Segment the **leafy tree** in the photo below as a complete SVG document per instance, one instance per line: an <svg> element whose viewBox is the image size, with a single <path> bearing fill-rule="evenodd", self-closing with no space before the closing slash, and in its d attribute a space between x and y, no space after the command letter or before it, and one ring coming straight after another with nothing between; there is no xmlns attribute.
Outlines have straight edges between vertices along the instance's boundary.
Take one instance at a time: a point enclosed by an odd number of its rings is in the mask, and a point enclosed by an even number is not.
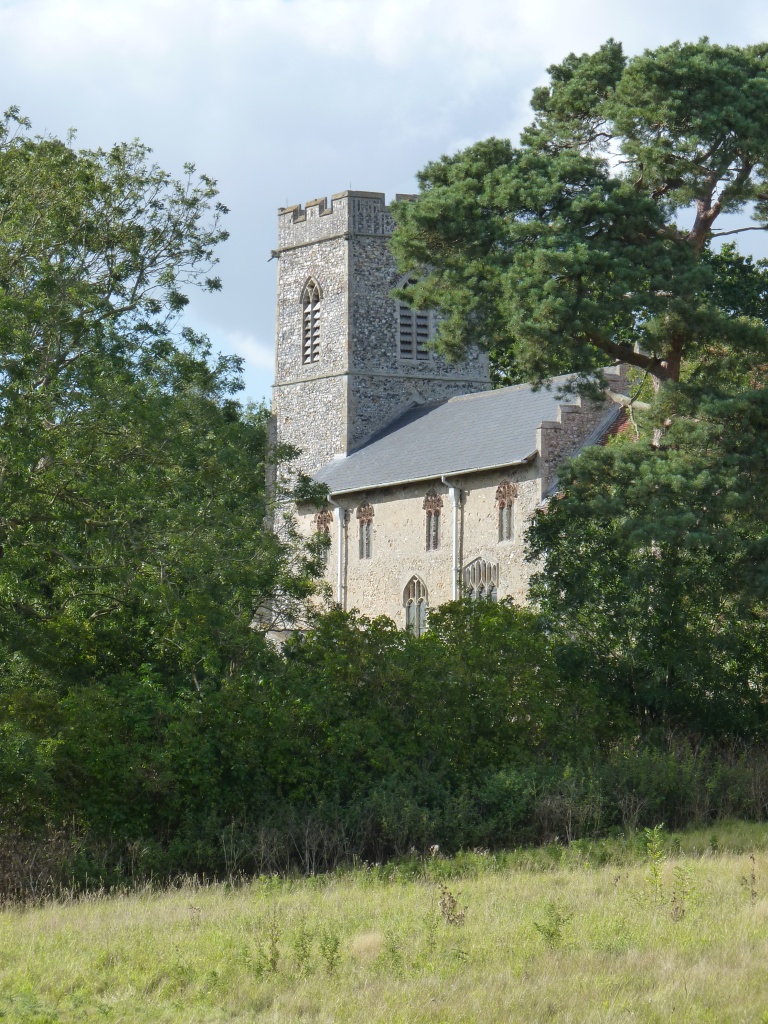
<svg viewBox="0 0 768 1024"><path fill-rule="evenodd" d="M611 361L630 364L645 384L643 402L620 398L652 413L637 418L630 440L586 452L559 472L561 494L535 519L530 553L543 567L533 592L566 642L571 671L600 677L607 698L642 722L671 722L716 732L755 731L764 719L766 588L765 372L768 349L768 279L765 262L741 256L731 243L714 252L716 239L768 228L768 45L722 47L703 39L694 44L673 43L628 59L612 39L594 53L570 57L549 69L550 82L533 94L534 122L523 132L519 146L494 138L428 165L420 175L421 196L398 206L394 248L404 271L420 267L425 273L407 293L416 306L435 306L444 313L440 342L448 352L462 353L470 342L489 348L507 377L542 382L553 373L575 371L575 387L587 390L598 368Z"/></svg>
<svg viewBox="0 0 768 1024"><path fill-rule="evenodd" d="M601 683L606 700L630 713L641 726L669 724L717 736L727 734L760 735L768 716L768 548L764 514L768 499L768 392L761 387L732 396L700 398L693 416L676 417L665 433L663 444L656 452L626 436L610 446L588 449L560 471L561 492L535 519L529 535L530 557L541 560L543 569L534 580L532 592L564 643L562 669L579 677L584 671Z"/></svg>
<svg viewBox="0 0 768 1024"><path fill-rule="evenodd" d="M768 45L720 47L705 38L694 44L673 43L628 59L612 39L594 53L570 57L549 69L550 84L533 92L534 119L518 146L493 138L428 165L419 175L420 197L396 206L397 229L392 244L403 271L422 270L419 282L401 293L418 308L435 307L444 314L438 341L448 353L460 354L472 343L509 355L518 375L537 382L564 370L578 372L585 384L597 367L618 360L646 370L658 382L679 381L685 360L710 363L723 344L752 363L768 349L768 328L747 311L733 312L722 299L716 264L704 257L711 239L768 226L768 86ZM743 214L739 227L715 228L722 214Z"/></svg>
<svg viewBox="0 0 768 1024"><path fill-rule="evenodd" d="M214 247L227 237L219 223L226 210L216 199L215 182L188 166L180 182L149 161L149 150L137 143L102 151L75 151L70 141L31 136L28 123L11 110L0 126L0 643L67 681L138 670L145 662L199 690L205 681L236 673L262 646L253 624L257 611L280 594L290 599L308 593L313 567L290 543L281 542L263 522L270 511L264 485L268 451L265 410L244 410L233 398L241 386L239 361L233 357L212 358L209 343L179 323L189 286L217 290Z"/></svg>

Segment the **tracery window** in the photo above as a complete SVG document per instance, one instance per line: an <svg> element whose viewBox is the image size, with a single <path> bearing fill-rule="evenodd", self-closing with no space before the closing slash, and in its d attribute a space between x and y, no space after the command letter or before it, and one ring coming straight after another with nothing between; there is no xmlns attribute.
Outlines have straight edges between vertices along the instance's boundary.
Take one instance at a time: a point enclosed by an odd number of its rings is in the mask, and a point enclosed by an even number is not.
<svg viewBox="0 0 768 1024"><path fill-rule="evenodd" d="M504 480L496 489L496 506L498 510L498 538L500 542L514 540L514 506L517 495L517 485Z"/></svg>
<svg viewBox="0 0 768 1024"><path fill-rule="evenodd" d="M486 599L497 602L498 597L499 565L479 558L465 566L463 573L463 584L464 594L474 600Z"/></svg>
<svg viewBox="0 0 768 1024"><path fill-rule="evenodd" d="M413 576L406 586L403 595L403 601L405 609L406 628L417 636L421 636L427 629L428 595L426 586L418 576Z"/></svg>
<svg viewBox="0 0 768 1024"><path fill-rule="evenodd" d="M430 356L428 345L429 341L435 334L437 326L437 314L431 310L416 310L404 303L398 301L397 305L398 327L398 347L400 358L407 359L427 360ZM411 277L401 283L401 287L416 283L416 278Z"/></svg>
<svg viewBox="0 0 768 1024"><path fill-rule="evenodd" d="M360 559L369 559L372 557L373 535L373 521L374 511L372 505L366 502L362 504L358 507L356 515L359 523L359 555Z"/></svg>
<svg viewBox="0 0 768 1024"><path fill-rule="evenodd" d="M322 294L318 283L311 277L305 285L302 295L302 364L316 363L320 357L320 327Z"/></svg>
<svg viewBox="0 0 768 1024"><path fill-rule="evenodd" d="M426 551L436 550L440 547L441 531L441 513L443 505L443 500L434 490L430 490L425 497L423 507L426 513Z"/></svg>
<svg viewBox="0 0 768 1024"><path fill-rule="evenodd" d="M327 564L329 555L330 545L330 530L333 516L330 510L326 509L318 512L315 518L315 532L323 538L327 538L327 540L320 549L320 554L323 564Z"/></svg>

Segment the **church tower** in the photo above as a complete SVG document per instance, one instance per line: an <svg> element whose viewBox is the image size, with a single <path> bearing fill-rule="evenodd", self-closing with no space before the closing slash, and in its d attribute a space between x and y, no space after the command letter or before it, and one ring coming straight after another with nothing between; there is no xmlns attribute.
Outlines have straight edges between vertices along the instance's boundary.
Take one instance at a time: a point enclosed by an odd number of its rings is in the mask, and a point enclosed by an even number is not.
<svg viewBox="0 0 768 1024"><path fill-rule="evenodd" d="M465 393L487 390L490 386L487 356L477 352L461 363L451 364L427 347L437 325L433 312L414 311L392 299L391 292L402 281L387 243L395 227L382 193L348 191L333 195L330 204L324 198L279 210L279 244L273 255L278 258L276 365L272 407L277 440L300 449L299 467L309 474L338 456L346 456L408 409Z"/></svg>

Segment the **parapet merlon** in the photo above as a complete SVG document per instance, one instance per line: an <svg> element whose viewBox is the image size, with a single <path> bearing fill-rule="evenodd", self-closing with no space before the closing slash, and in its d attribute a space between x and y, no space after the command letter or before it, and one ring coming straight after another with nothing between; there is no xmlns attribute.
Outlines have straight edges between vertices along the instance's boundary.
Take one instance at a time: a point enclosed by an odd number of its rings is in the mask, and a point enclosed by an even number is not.
<svg viewBox="0 0 768 1024"><path fill-rule="evenodd" d="M279 215L289 217L294 222L304 221L309 217L327 216L334 212L334 203L346 202L351 199L360 199L371 200L384 211L388 211L385 193L353 190L348 190L331 195L330 203L326 197L320 197L307 201L303 206L299 204L285 207L280 207L278 211ZM418 195L396 193L395 201L407 201L416 199Z"/></svg>

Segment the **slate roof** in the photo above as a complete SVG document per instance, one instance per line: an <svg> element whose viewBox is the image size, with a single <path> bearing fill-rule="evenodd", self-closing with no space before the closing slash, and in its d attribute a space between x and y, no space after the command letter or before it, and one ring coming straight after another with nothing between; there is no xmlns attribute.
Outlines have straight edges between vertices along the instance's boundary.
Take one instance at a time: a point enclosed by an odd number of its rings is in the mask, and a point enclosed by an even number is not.
<svg viewBox="0 0 768 1024"><path fill-rule="evenodd" d="M569 378L559 377L552 380L553 390L534 390L527 384L454 397L435 404L420 406L408 411L358 449L345 457L332 460L314 474L315 479L327 485L332 494L397 484L524 463L536 454L536 430L543 420L556 420L559 405L569 400L555 398L557 387ZM614 406L606 412L605 419L588 443L593 443L621 410Z"/></svg>

